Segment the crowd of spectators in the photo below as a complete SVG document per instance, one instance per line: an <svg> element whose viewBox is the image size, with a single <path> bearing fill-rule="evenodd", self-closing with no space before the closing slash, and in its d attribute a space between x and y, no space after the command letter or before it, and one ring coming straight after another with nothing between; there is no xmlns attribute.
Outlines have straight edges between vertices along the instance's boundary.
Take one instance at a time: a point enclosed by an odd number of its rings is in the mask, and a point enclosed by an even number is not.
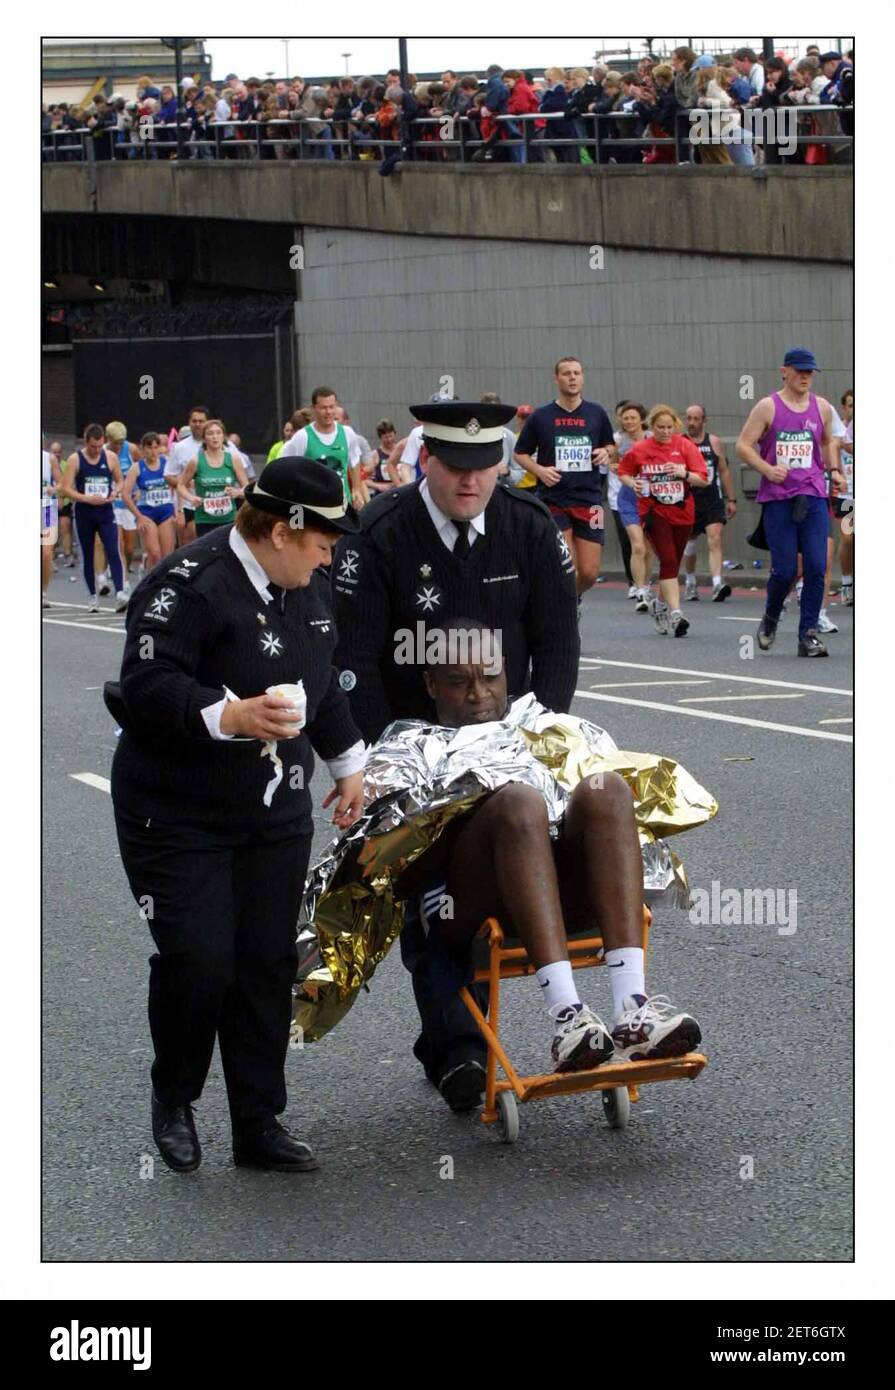
<svg viewBox="0 0 895 1390"><path fill-rule="evenodd" d="M342 78L310 85L301 78L264 82L230 73L221 85L186 77L179 104L174 88L141 76L133 101L115 93L79 107L62 103L42 108L44 158L82 158L77 132L87 132L96 158L258 158L274 159L304 158L377 160L386 158L459 159L460 118L473 161L590 163L593 157L593 115L624 118L602 122L603 158L622 163L677 162L681 158L715 163L798 162L817 164L851 160L851 145L802 142L794 153L784 156L759 135L751 112L796 107L802 135L853 135L854 53L822 52L815 44L799 59L782 52L763 61L747 46L728 54L696 54L690 47L677 47L667 62L645 55L632 71L620 72L600 63L591 68L547 66L543 74L491 65L483 77L446 70L438 81L421 81L392 69L383 77ZM689 140L693 110L715 111L723 138L701 148ZM811 113L812 106L843 108Z"/></svg>

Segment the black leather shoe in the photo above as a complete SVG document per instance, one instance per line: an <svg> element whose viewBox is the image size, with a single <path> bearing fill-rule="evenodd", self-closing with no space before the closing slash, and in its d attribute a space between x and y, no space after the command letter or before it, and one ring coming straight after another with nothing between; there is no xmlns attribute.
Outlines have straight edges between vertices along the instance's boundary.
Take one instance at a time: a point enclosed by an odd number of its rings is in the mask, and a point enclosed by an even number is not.
<svg viewBox="0 0 895 1390"><path fill-rule="evenodd" d="M157 1146L164 1161L171 1170L185 1173L194 1171L199 1167L202 1155L193 1117L192 1107L188 1105L169 1107L162 1104L153 1093L152 1102L152 1131Z"/></svg>
<svg viewBox="0 0 895 1390"><path fill-rule="evenodd" d="M234 1134L233 1155L235 1165L282 1172L311 1171L318 1169L319 1165L310 1146L290 1135L277 1121L273 1120L267 1123L262 1130L241 1134Z"/></svg>
<svg viewBox="0 0 895 1390"><path fill-rule="evenodd" d="M820 641L815 630L809 630L804 636L799 638L798 647L798 657L828 657L828 650Z"/></svg>
<svg viewBox="0 0 895 1390"><path fill-rule="evenodd" d="M766 651L770 649L776 637L778 623L764 614L760 622L757 637L758 645L761 650Z"/></svg>
<svg viewBox="0 0 895 1390"><path fill-rule="evenodd" d="M481 1105L486 1082L485 1069L479 1061L467 1060L448 1070L442 1077L439 1088L446 1102L454 1113L463 1114L477 1108Z"/></svg>

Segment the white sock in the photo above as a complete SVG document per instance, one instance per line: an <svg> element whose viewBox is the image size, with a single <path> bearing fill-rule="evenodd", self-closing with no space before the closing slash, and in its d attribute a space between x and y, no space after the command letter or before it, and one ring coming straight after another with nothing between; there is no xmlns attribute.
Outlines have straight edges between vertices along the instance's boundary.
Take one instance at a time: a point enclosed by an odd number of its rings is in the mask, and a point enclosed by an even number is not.
<svg viewBox="0 0 895 1390"><path fill-rule="evenodd" d="M841 583L842 587L851 587L853 583L853 576L843 576Z"/></svg>
<svg viewBox="0 0 895 1390"><path fill-rule="evenodd" d="M685 581L686 583L686 587L697 587L697 579L695 574L691 574L687 573Z"/></svg>
<svg viewBox="0 0 895 1390"><path fill-rule="evenodd" d="M614 1019L616 1022L623 1012L622 1004L625 998L633 994L645 995L644 968L644 953L642 948L631 947L609 949L605 951L605 958L612 991Z"/></svg>
<svg viewBox="0 0 895 1390"><path fill-rule="evenodd" d="M562 960L537 969L536 974L541 989L543 1002L549 1013L562 1008L581 1004L574 982L571 964L568 960Z"/></svg>
<svg viewBox="0 0 895 1390"><path fill-rule="evenodd" d="M722 581L720 575L712 576L712 584L713 588L720 588Z"/></svg>

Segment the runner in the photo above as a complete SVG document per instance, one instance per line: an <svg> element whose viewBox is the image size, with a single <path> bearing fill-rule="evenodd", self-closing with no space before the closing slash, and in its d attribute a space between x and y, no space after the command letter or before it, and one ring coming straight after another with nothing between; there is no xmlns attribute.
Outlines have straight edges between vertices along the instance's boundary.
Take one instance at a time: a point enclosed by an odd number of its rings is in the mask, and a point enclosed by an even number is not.
<svg viewBox="0 0 895 1390"><path fill-rule="evenodd" d="M68 459L62 481L63 492L74 501L74 522L80 546L84 578L90 600L90 612L99 612L94 565L94 542L98 536L106 551L116 589L116 612L124 611L128 603L128 596L124 589L124 577L121 557L118 546L118 531L114 519L112 500L122 489L123 483L118 456L105 450L103 426L91 423L85 430L83 449L73 452Z"/></svg>
<svg viewBox="0 0 895 1390"><path fill-rule="evenodd" d="M519 434L514 459L539 479L536 495L547 504L573 558L579 597L596 583L600 568L604 535L604 483L599 469L609 466L615 457L615 444L609 416L601 405L582 399L584 376L581 362L573 356L561 358L553 369L557 390L556 399L534 411Z"/></svg>
<svg viewBox="0 0 895 1390"><path fill-rule="evenodd" d="M663 635L685 636L690 625L680 610L679 572L681 559L692 528L695 512L692 488L708 487L706 466L701 453L683 431L683 424L670 405L658 404L649 412L648 423L653 435L632 445L619 464L619 476L637 493L639 513L644 529L659 559L659 586L661 598L651 602L657 630Z"/></svg>
<svg viewBox="0 0 895 1390"><path fill-rule="evenodd" d="M610 486L615 482L616 494L613 512L619 536L627 542L630 568L629 575L633 582L633 594L630 588L627 596L635 598L635 612L649 612L651 598L647 577L647 558L646 541L639 514L637 497L634 491L622 483L617 467L610 476ZM643 405L633 402L621 402L616 412L621 429L614 435L619 461L634 444L648 436L643 427L648 413Z"/></svg>
<svg viewBox="0 0 895 1390"><path fill-rule="evenodd" d="M397 443L397 432L391 420L383 419L378 422L376 429L378 439L377 454L377 461L367 482L368 488L375 492L389 491L400 483L396 465L389 467L390 456Z"/></svg>
<svg viewBox="0 0 895 1390"><path fill-rule="evenodd" d="M796 574L799 550L803 556L804 584L800 608L798 656L827 657L828 651L816 635L823 594L828 528L827 471L839 486L845 481L837 468L832 441L832 415L829 403L811 391L817 364L812 351L798 347L787 350L781 370L783 389L759 401L750 413L736 445L739 458L763 475L756 498L762 507L762 521L753 536L753 544L766 541L772 557L765 612L758 629L758 645L763 652L769 650L775 639L782 608Z"/></svg>
<svg viewBox="0 0 895 1390"><path fill-rule="evenodd" d="M323 462L342 476L345 500L359 509L370 499L361 474L362 444L350 425L343 425L337 418L340 409L335 391L327 386L319 386L312 391L311 404L314 418L312 422L297 430L283 448L279 457L303 457Z"/></svg>
<svg viewBox="0 0 895 1390"><path fill-rule="evenodd" d="M176 539L174 519L174 503L164 476L164 460L160 454L160 440L157 432L149 431L141 438L141 460L133 464L125 480L123 494L124 502L134 516L145 555L145 568L147 572L174 550ZM139 503L134 502L134 494L137 490L141 494Z"/></svg>
<svg viewBox="0 0 895 1390"><path fill-rule="evenodd" d="M840 527L840 546L839 559L842 578L841 582L840 605L852 607L854 590L853 577L854 553L854 453L853 437L854 393L850 389L841 396L842 418L845 429L844 435L838 442L839 467L845 481L844 489L833 505Z"/></svg>
<svg viewBox="0 0 895 1390"><path fill-rule="evenodd" d="M53 441L50 445L49 452L51 457L52 479L57 492L59 543L61 547L61 560L64 567L73 568L75 564L74 545L74 538L71 500L60 494L61 483L64 467L61 442Z"/></svg>
<svg viewBox="0 0 895 1390"><path fill-rule="evenodd" d="M198 405L191 408L188 420L189 434L170 445L165 466L165 474L175 498L175 506L181 519L179 530L179 543L185 544L196 538L193 510L183 506L181 497L178 490L178 482L188 462L195 458L202 441L202 432L210 413L207 406Z"/></svg>
<svg viewBox="0 0 895 1390"><path fill-rule="evenodd" d="M706 413L704 405L694 404L687 408L685 416L687 434L702 455L706 466L708 487L694 493L695 517L693 529L684 553L685 585L685 601L699 601L696 573L697 541L702 534L706 534L713 602L722 602L732 594L731 586L722 580L723 552L723 527L736 513L736 502L733 483L723 443L718 435L706 432Z"/></svg>
<svg viewBox="0 0 895 1390"><path fill-rule="evenodd" d="M134 556L138 523L120 494L113 502L115 523L119 528L119 538L123 559L125 578L125 590L129 592L129 575ZM131 449L127 437L126 425L120 421L112 421L107 424L105 433L107 450L115 454L119 461L122 477L126 478L135 459L137 451ZM111 585L107 560L100 578L99 593L104 591L106 581Z"/></svg>
<svg viewBox="0 0 895 1390"><path fill-rule="evenodd" d="M291 419L284 422L282 437L276 441L271 447L268 453L266 461L269 463L279 456L284 446L296 431Z"/></svg>
<svg viewBox="0 0 895 1390"><path fill-rule="evenodd" d="M242 496L248 481L241 461L225 448L226 431L220 419L210 419L203 425L202 444L195 457L186 464L178 482L178 491L185 505L194 509L194 523L200 536L217 527L232 523L236 515L235 499Z"/></svg>
<svg viewBox="0 0 895 1390"><path fill-rule="evenodd" d="M42 511L41 524L41 573L42 607L47 608L51 607L47 592L53 570L53 551L58 525L58 514L56 501L57 487L54 476L52 454L47 450L42 448L41 479Z"/></svg>

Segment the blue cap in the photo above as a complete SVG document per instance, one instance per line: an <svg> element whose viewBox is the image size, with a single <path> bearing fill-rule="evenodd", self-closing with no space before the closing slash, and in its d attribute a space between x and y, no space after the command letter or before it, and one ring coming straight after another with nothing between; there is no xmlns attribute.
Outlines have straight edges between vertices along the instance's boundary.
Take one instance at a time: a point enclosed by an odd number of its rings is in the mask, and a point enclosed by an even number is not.
<svg viewBox="0 0 895 1390"><path fill-rule="evenodd" d="M794 347L787 350L783 362L783 366L805 371L819 371L814 354L809 349L801 347Z"/></svg>

